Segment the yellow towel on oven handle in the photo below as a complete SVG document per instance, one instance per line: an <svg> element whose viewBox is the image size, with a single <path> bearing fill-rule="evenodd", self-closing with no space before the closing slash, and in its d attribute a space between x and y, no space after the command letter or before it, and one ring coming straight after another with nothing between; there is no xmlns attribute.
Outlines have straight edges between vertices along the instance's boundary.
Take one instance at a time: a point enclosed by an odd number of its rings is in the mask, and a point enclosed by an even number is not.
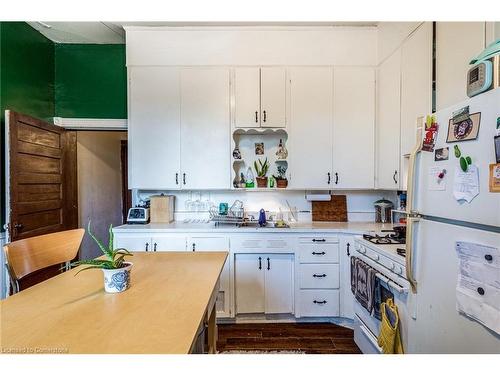
<svg viewBox="0 0 500 375"><path fill-rule="evenodd" d="M388 299L383 303L381 305L381 312L382 318L379 337L378 338L378 345L381 347L384 354L404 354L400 332L400 327L398 309L392 299ZM391 314L395 317L394 321L394 325L392 325L387 314L387 309L389 309Z"/></svg>

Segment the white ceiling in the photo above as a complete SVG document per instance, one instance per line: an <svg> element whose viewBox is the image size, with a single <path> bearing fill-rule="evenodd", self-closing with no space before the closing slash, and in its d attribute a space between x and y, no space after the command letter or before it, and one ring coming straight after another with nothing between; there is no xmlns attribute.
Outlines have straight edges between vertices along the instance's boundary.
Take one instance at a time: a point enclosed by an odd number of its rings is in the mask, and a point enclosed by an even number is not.
<svg viewBox="0 0 500 375"><path fill-rule="evenodd" d="M49 39L57 43L121 44L125 42L125 33L123 26L129 25L138 26L169 26L173 27L194 26L354 26L358 27L377 26L377 22L277 22L273 23L267 22L237 22L233 23L223 22L131 22L27 22L33 27Z"/></svg>

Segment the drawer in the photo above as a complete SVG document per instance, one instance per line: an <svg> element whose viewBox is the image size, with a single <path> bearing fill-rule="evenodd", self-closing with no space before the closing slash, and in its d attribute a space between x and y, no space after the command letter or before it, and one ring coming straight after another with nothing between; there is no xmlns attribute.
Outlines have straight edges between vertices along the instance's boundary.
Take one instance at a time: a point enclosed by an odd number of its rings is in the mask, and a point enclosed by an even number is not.
<svg viewBox="0 0 500 375"><path fill-rule="evenodd" d="M339 288L339 264L302 264L299 271L300 289L334 289Z"/></svg>
<svg viewBox="0 0 500 375"><path fill-rule="evenodd" d="M339 290L301 290L299 293L298 307L300 312L300 316L305 317L330 317L339 316Z"/></svg>
<svg viewBox="0 0 500 375"><path fill-rule="evenodd" d="M339 243L301 243L299 245L300 263L339 263Z"/></svg>
<svg viewBox="0 0 500 375"><path fill-rule="evenodd" d="M273 250L279 250L292 251L293 247L292 241L286 238L277 237L265 238L237 238L231 238L231 249L239 251L250 250L254 251Z"/></svg>

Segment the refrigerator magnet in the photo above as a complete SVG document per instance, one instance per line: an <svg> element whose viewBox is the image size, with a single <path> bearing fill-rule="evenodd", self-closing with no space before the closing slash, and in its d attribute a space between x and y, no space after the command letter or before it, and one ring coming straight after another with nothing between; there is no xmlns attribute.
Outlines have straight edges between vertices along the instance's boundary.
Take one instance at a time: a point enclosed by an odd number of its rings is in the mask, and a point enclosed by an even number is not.
<svg viewBox="0 0 500 375"><path fill-rule="evenodd" d="M425 136L423 140L422 149L423 151L432 152L434 151L434 148L437 137L438 129L439 127L437 123L434 115L432 116L428 115L426 119L425 126Z"/></svg>
<svg viewBox="0 0 500 375"><path fill-rule="evenodd" d="M495 151L496 159L496 163L500 163L500 135L498 135L494 137Z"/></svg>
<svg viewBox="0 0 500 375"><path fill-rule="evenodd" d="M449 147L443 147L445 148L440 148L435 150L435 161L441 161L448 160L449 158Z"/></svg>
<svg viewBox="0 0 500 375"><path fill-rule="evenodd" d="M477 112L469 115L469 117L463 120L458 122L454 122L454 119L450 119L448 128L447 143L473 140L477 139L480 125L481 113Z"/></svg>
<svg viewBox="0 0 500 375"><path fill-rule="evenodd" d="M496 163L498 164L490 164L489 167L489 191L492 192L500 192L500 163Z"/></svg>

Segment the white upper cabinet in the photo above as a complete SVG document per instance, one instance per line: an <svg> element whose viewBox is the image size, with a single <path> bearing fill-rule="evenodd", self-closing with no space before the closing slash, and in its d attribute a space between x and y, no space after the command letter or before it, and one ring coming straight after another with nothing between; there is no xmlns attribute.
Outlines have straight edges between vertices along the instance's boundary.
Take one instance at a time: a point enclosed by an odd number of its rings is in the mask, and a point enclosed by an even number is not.
<svg viewBox="0 0 500 375"><path fill-rule="evenodd" d="M180 111L179 72L178 68L162 67L134 67L129 69L129 87L128 91L129 103L128 111L129 183L129 188L154 189L179 189L180 157Z"/></svg>
<svg viewBox="0 0 500 375"><path fill-rule="evenodd" d="M332 186L332 153L333 89L333 69L329 67L298 67L290 69L291 88L290 99L290 134L289 141L290 163L290 187L297 189L315 188L320 189L326 189Z"/></svg>
<svg viewBox="0 0 500 375"><path fill-rule="evenodd" d="M408 155L416 144L417 118L421 116L425 116L431 112L432 98L432 22L425 22L414 32L402 46L401 55L401 155Z"/></svg>
<svg viewBox="0 0 500 375"><path fill-rule="evenodd" d="M260 126L260 68L256 67L246 67L242 68L236 68L234 71L234 84L235 106L234 114L236 127L241 128L251 128Z"/></svg>
<svg viewBox="0 0 500 375"><path fill-rule="evenodd" d="M261 70L261 126L264 127L275 128L286 127L286 72L285 68L275 67L263 67Z"/></svg>
<svg viewBox="0 0 500 375"><path fill-rule="evenodd" d="M234 118L235 128L253 128L258 127L281 128L286 127L286 69L279 67L243 67L234 69L234 95L235 101Z"/></svg>
<svg viewBox="0 0 500 375"><path fill-rule="evenodd" d="M400 185L400 85L401 59L401 53L399 49L381 64L378 71L377 88L377 145L376 149L377 161L377 180L376 187L380 189L398 189Z"/></svg>
<svg viewBox="0 0 500 375"><path fill-rule="evenodd" d="M333 137L333 164L332 187L346 189L374 189L374 159L375 105L375 73L372 67L335 67L334 72Z"/></svg>
<svg viewBox="0 0 500 375"><path fill-rule="evenodd" d="M437 22L436 27L436 108L438 111L449 106L467 99L466 86L466 79L470 60L481 52L485 47L485 22Z"/></svg>
<svg viewBox="0 0 500 375"><path fill-rule="evenodd" d="M229 68L198 68L193 67L181 69L181 150L182 188L191 189L226 189L230 187L230 109ZM168 158L162 161L168 163Z"/></svg>

